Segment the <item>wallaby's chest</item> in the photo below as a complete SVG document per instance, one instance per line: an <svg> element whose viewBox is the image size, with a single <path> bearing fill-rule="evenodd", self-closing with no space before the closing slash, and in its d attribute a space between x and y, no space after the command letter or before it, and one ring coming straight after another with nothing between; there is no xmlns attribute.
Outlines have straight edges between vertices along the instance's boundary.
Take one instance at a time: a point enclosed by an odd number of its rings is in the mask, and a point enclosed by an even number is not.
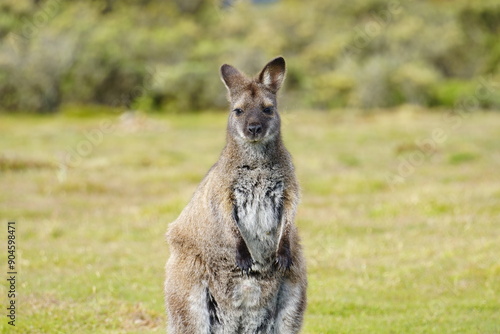
<svg viewBox="0 0 500 334"><path fill-rule="evenodd" d="M248 247L254 261L263 264L269 261L276 250L281 224L281 218L283 205L284 181L280 173L271 169L267 170L253 169L242 169L238 175L233 187L234 208L238 227Z"/></svg>

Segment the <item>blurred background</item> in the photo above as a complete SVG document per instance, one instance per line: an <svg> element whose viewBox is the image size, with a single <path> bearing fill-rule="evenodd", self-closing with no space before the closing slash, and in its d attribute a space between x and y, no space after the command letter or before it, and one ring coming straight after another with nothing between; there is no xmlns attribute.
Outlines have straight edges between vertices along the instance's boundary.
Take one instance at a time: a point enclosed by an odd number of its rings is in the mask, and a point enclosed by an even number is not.
<svg viewBox="0 0 500 334"><path fill-rule="evenodd" d="M500 6L496 0L473 1L469 0L388 1L374 0L317 0L313 1L281 0L240 1L236 0L77 0L1 0L0 9L0 112L23 112L56 113L68 106L99 105L108 107L182 113L225 108L225 95L218 78L218 68L223 63L231 63L251 73L272 57L282 54L288 61L287 97L288 105L300 108L326 109L350 107L367 109L392 107L403 104L414 104L426 107L454 107L461 97L474 95L480 81L500 83ZM500 95L498 86L479 100L477 108L500 108Z"/></svg>
<svg viewBox="0 0 500 334"><path fill-rule="evenodd" d="M256 73L270 60L279 55L286 57L288 73L279 98L284 140L293 157L303 196L296 219L307 259L309 286L303 334L344 333L500 333L500 112L500 0L313 0L0 0L0 221L0 251L7 239L6 221L16 221L17 333L125 333L130 334L165 333L166 318L163 297L164 266L169 254L164 237L168 224L176 219L225 144L226 91L219 77L220 64L229 63L249 74ZM7 301L8 280L0 279L0 305ZM7 317L2 317L0 333L13 333ZM7 253L0 253L0 268L6 268Z"/></svg>

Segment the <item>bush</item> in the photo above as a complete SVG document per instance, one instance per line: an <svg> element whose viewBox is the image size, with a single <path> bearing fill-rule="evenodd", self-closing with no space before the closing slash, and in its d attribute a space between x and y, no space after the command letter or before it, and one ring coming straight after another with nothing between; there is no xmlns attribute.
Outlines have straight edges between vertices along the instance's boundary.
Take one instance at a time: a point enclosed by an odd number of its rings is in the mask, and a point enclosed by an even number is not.
<svg viewBox="0 0 500 334"><path fill-rule="evenodd" d="M283 0L265 5L257 5L247 1L226 2L224 9L219 1L193 1L128 0L119 2L106 0L63 2L59 0L21 1L5 0L0 6L0 111L55 112L61 104L93 104L173 112L223 108L226 104L223 89L218 77L218 68L223 63L230 63L253 75L271 56L284 55L288 61L287 97L295 107L331 108L353 106L364 108L390 107L402 103L412 103L427 106L453 106L461 96L470 94L470 87L481 78L500 75L500 6L493 0L470 2L463 0L450 3L427 1L416 2L368 0L343 1L339 0L316 0L314 4L293 0ZM481 102L482 107L499 108L497 93L493 92Z"/></svg>
<svg viewBox="0 0 500 334"><path fill-rule="evenodd" d="M398 93L402 101L425 106L431 106L433 103L433 91L438 83L441 79L441 74L434 68L430 64L422 62L410 62L400 65L394 72L391 78L391 82L393 90Z"/></svg>

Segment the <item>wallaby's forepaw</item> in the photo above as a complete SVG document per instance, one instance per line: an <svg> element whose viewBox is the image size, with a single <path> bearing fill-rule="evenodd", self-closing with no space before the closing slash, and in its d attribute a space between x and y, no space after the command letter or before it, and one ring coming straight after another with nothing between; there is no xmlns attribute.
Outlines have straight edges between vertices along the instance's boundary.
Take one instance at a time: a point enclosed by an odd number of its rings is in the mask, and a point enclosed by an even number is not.
<svg viewBox="0 0 500 334"><path fill-rule="evenodd" d="M239 251L236 255L236 264L238 268L247 274L249 274L250 271L253 264L253 260L249 254L241 254Z"/></svg>
<svg viewBox="0 0 500 334"><path fill-rule="evenodd" d="M248 275L250 271L253 264L253 260L247 246L242 238L240 238L240 239L237 246L236 257L236 263L237 267Z"/></svg>
<svg viewBox="0 0 500 334"><path fill-rule="evenodd" d="M278 269L279 270L284 271L289 270L293 263L292 258L292 257L289 251L287 251L282 252L277 252L276 257L275 264Z"/></svg>

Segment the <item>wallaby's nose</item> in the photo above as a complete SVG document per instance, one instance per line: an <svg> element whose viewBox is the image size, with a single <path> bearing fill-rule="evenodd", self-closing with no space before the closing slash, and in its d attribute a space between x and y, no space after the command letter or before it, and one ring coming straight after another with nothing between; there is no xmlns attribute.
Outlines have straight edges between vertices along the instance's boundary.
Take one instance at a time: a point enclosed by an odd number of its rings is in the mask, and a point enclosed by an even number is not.
<svg viewBox="0 0 500 334"><path fill-rule="evenodd" d="M256 135L261 133L262 131L262 125L259 123L250 123L248 126L248 130L251 134L255 136Z"/></svg>

